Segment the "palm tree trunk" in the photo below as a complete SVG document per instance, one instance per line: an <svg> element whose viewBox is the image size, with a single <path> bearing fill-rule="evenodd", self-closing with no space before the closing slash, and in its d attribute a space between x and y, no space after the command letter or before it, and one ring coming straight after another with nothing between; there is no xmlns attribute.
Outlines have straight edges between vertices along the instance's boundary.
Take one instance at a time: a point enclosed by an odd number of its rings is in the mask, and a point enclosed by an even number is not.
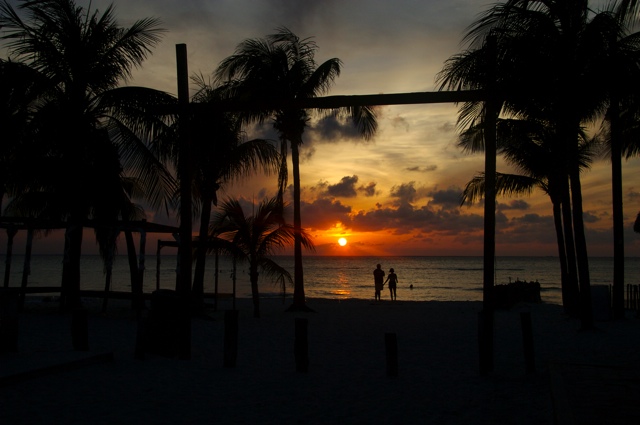
<svg viewBox="0 0 640 425"><path fill-rule="evenodd" d="M202 196L202 207L199 232L198 244L196 252L196 260L192 290L192 306L195 313L201 313L204 308L204 282L208 233L209 222L211 217L212 196L208 190L205 190Z"/></svg>
<svg viewBox="0 0 640 425"><path fill-rule="evenodd" d="M556 235L560 265L561 273L561 289L563 306L565 313L569 313L569 304L570 302L569 289L567 257L565 248L565 244L562 226L562 221L561 204L557 201L553 201L553 212L554 224Z"/></svg>
<svg viewBox="0 0 640 425"><path fill-rule="evenodd" d="M105 286L103 298L102 313L106 313L108 304L109 293L111 285L112 279L112 271L113 265L112 260L108 260L106 267Z"/></svg>
<svg viewBox="0 0 640 425"><path fill-rule="evenodd" d="M130 278L132 294L132 308L137 311L144 309L144 301L142 297L142 286L140 283L140 271L137 264L137 256L136 249L132 233L130 230L125 230L125 239L127 248L127 252L130 274Z"/></svg>
<svg viewBox="0 0 640 425"><path fill-rule="evenodd" d="M571 206L571 200L567 177L562 178L563 185L561 189L562 196L561 207L563 222L565 247L567 266L567 276L568 314L573 317L579 317L579 289L577 265L575 242L573 230L573 222Z"/></svg>
<svg viewBox="0 0 640 425"><path fill-rule="evenodd" d="M580 312L581 326L583 330L591 329L594 327L592 306L590 281L587 248L583 216L581 186L578 163L571 166L570 175L570 181L572 200L573 220L577 258L580 295Z"/></svg>
<svg viewBox="0 0 640 425"><path fill-rule="evenodd" d="M69 224L66 230L65 245L65 260L63 264L63 276L61 300L61 310L67 312L81 306L79 293L80 287L80 267L81 249L83 234L83 229L82 225L76 224ZM70 223L78 223L74 219Z"/></svg>
<svg viewBox="0 0 640 425"><path fill-rule="evenodd" d="M621 319L625 317L624 308L624 229L623 206L622 169L622 144L618 100L612 95L610 111L611 145L612 181L613 225L614 257L613 284L613 315L614 319Z"/></svg>
<svg viewBox="0 0 640 425"><path fill-rule="evenodd" d="M301 189L299 161L299 150L300 140L291 143L292 159L294 194L294 229L295 233L294 238L294 284L293 305L287 310L292 311L306 311L310 310L306 305L306 300L304 286L302 256L302 238L301 211L300 213L301 206L300 201L301 193Z"/></svg>

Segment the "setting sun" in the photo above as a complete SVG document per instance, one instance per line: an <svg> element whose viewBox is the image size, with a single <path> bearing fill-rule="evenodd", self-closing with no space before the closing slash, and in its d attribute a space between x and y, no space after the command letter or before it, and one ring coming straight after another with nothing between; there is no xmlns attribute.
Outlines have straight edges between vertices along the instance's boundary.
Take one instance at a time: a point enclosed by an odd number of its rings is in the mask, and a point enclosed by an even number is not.
<svg viewBox="0 0 640 425"><path fill-rule="evenodd" d="M341 246L345 246L347 244L347 240L343 237L338 239L338 244Z"/></svg>

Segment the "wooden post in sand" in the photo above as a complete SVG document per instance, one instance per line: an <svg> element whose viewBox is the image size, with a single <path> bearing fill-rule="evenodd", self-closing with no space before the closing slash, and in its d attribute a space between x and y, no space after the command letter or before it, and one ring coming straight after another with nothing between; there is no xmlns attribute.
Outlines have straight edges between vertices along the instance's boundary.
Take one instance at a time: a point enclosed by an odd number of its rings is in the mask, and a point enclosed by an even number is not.
<svg viewBox="0 0 640 425"><path fill-rule="evenodd" d="M485 102L484 130L485 158L485 190L484 223L483 266L483 309L481 316L479 333L480 365L480 374L485 375L493 370L493 342L494 310L493 289L495 274L495 237L496 219L495 215L496 201L496 126L498 115L500 111L500 106L495 94L495 69L489 69L486 85L488 96ZM496 39L494 34L490 34L487 38L486 43L487 54L492 59L496 57ZM495 67L495 59L493 63Z"/></svg>
<svg viewBox="0 0 640 425"><path fill-rule="evenodd" d="M385 333L386 366L387 376L390 377L394 377L398 376L398 356L397 341L397 337L395 333Z"/></svg>
<svg viewBox="0 0 640 425"><path fill-rule="evenodd" d="M308 372L309 361L308 356L308 320L304 318L295 318L295 329L294 350L296 366L296 372Z"/></svg>
<svg viewBox="0 0 640 425"><path fill-rule="evenodd" d="M189 92L189 82L186 44L176 44L178 91L178 100L180 113L179 138L179 160L178 169L180 180L180 236L179 249L180 269L177 290L179 297L179 327L178 358L186 360L191 358L191 314L190 310L191 298L190 299L192 252L192 221L191 188L192 181L191 164L191 150L188 126Z"/></svg>
<svg viewBox="0 0 640 425"><path fill-rule="evenodd" d="M223 366L227 368L236 367L238 334L238 310L229 310L225 312L224 323Z"/></svg>

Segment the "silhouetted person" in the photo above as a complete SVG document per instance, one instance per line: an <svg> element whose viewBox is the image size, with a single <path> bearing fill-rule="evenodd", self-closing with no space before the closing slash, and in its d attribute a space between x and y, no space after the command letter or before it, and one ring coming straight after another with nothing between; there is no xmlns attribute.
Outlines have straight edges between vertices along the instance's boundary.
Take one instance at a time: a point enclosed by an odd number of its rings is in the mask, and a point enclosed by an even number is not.
<svg viewBox="0 0 640 425"><path fill-rule="evenodd" d="M393 268L391 268L388 275L387 279L384 283L389 282L389 288L390 292L391 300L395 300L396 298L396 291L398 280L397 276L395 273Z"/></svg>
<svg viewBox="0 0 640 425"><path fill-rule="evenodd" d="M377 300L381 300L381 290L383 289L385 272L381 269L381 265L377 263L377 267L373 272L374 277L375 293L375 299Z"/></svg>

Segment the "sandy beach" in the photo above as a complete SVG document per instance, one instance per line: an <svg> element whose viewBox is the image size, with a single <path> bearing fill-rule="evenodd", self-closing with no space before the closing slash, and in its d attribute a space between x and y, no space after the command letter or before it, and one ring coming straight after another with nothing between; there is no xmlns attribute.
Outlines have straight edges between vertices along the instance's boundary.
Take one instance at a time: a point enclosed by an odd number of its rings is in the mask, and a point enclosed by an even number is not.
<svg viewBox="0 0 640 425"><path fill-rule="evenodd" d="M291 301L268 299L261 300L262 318L253 319L250 299L238 299L239 323L237 367L223 368L224 312L231 308L231 300L220 300L217 311L208 310L208 317L193 319L190 361L147 354L143 360L134 359L137 320L125 301L111 301L106 315L100 313L100 301L87 299L85 305L89 311L89 351L73 351L70 333L70 317L57 313L55 303L30 302L20 318L19 352L1 355L0 384L0 424L278 424L553 424L550 365L570 363L608 365L627 368L640 361L640 322L632 312L626 320L597 322L596 331L581 331L579 321L565 317L560 306L548 304L520 304L495 314L494 369L488 376L480 376L477 338L478 314L482 306L477 302L422 302L309 299L308 304L316 312L294 313L284 311ZM296 372L294 353L295 318L308 319L309 368L307 373ZM535 359L535 373L527 373L523 347L520 312L531 312ZM388 376L386 366L385 333L397 334L398 376Z"/></svg>

